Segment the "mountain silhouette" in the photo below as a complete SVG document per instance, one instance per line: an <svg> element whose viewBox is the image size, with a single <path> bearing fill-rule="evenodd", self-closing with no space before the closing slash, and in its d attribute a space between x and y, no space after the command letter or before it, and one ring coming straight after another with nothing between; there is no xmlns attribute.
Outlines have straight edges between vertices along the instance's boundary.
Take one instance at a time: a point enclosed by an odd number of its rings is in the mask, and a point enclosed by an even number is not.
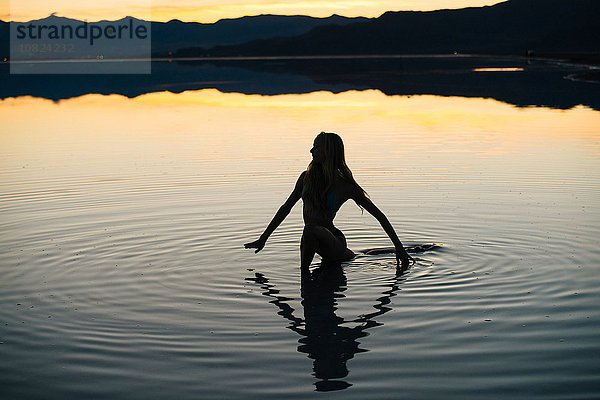
<svg viewBox="0 0 600 400"><path fill-rule="evenodd" d="M211 47L219 45L232 45L263 38L296 36L307 32L316 27L330 25L346 25L358 22L368 21L370 19L361 17L351 18L335 15L325 18L302 16L259 15L230 19L223 19L213 23L183 22L179 20L173 20L166 22L151 22L152 53L158 56L166 56L181 49L192 47ZM0 21L0 59L9 57L10 34L8 22ZM81 25L83 21L54 15L42 19L28 22L34 22L39 25L69 25L74 26ZM106 21L90 22L90 25L104 26L108 24L117 24L133 17L126 17L116 21ZM138 21L142 20L132 18Z"/></svg>
<svg viewBox="0 0 600 400"><path fill-rule="evenodd" d="M232 19L222 19L213 24L191 23L185 23L178 20L173 20L166 23L152 22L153 53L161 53L191 47L200 47L205 48L220 45L229 45L238 44L257 39L277 37L291 37L306 33L316 27L329 25L342 26L353 23L367 21L369 18L349 18L336 15L325 18L319 18L304 16L259 15Z"/></svg>
<svg viewBox="0 0 600 400"><path fill-rule="evenodd" d="M493 6L424 12L387 12L377 18L344 26L325 26L317 27L306 33L292 38L274 38L257 40L234 46L217 46L209 49L210 56L276 56L366 54L422 54L467 53L524 54L528 51L543 52L600 52L600 30L597 25L600 14L600 0L510 0ZM198 49L197 55L202 55L202 49Z"/></svg>
<svg viewBox="0 0 600 400"><path fill-rule="evenodd" d="M263 15L222 20L208 24L172 20L168 22L151 22L153 55L159 57L196 57L281 56L381 54L504 54L600 53L600 31L597 27L597 18L600 14L600 0L510 0L491 6L421 12L409 11L387 12L377 18L347 18L336 15L326 18L295 16ZM0 59L9 57L9 24L0 20ZM76 20L53 15L37 22L81 24ZM96 24L110 23L101 20Z"/></svg>

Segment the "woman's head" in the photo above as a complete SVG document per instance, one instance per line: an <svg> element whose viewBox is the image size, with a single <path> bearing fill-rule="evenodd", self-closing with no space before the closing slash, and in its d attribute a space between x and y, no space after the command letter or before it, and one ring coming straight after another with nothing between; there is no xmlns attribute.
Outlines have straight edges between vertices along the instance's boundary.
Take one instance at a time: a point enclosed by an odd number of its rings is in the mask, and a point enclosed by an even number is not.
<svg viewBox="0 0 600 400"><path fill-rule="evenodd" d="M340 136L334 133L325 132L321 132L315 138L311 152L313 159L309 165L304 179L303 200L309 209L319 210L326 210L326 195L337 177L347 182L352 183L362 190L353 177L351 172L346 163L345 158L344 145Z"/></svg>
<svg viewBox="0 0 600 400"><path fill-rule="evenodd" d="M322 132L317 135L314 141L312 149L310 151L313 157L313 162L319 164L326 165L327 163L330 168L336 168L345 165L344 147L343 142L340 136L334 133Z"/></svg>

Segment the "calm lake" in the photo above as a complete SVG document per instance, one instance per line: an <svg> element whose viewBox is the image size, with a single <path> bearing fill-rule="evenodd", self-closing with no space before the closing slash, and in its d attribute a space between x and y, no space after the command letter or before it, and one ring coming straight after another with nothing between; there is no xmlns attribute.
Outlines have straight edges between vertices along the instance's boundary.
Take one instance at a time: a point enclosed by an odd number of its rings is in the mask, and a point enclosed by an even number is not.
<svg viewBox="0 0 600 400"><path fill-rule="evenodd" d="M0 109L0 396L4 399L400 399L592 399L600 395L600 84L571 79L582 67L508 59L471 59L449 60L413 58L393 62L357 62L347 69L271 60L268 65L156 62L151 76L9 76L3 64ZM313 138L321 131L337 132L345 141L347 161L357 180L391 221L404 245L439 244L435 249L413 254L418 261L407 274L397 278L393 254L361 255L337 269L322 269L316 256L313 279L301 285L298 247L302 226L300 202L258 255L242 244L257 239L308 164ZM374 218L348 201L335 219L354 251L392 245Z"/></svg>

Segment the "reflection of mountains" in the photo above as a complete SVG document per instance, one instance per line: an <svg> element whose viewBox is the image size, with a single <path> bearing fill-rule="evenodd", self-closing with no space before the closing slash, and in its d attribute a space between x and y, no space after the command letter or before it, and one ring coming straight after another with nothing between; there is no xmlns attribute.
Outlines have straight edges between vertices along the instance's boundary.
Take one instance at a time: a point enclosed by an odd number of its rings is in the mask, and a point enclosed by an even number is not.
<svg viewBox="0 0 600 400"><path fill-rule="evenodd" d="M232 92L263 95L298 94L319 91L341 92L349 90L377 89L388 95L435 95L491 98L518 106L545 106L554 108L567 109L581 104L600 111L600 94L598 84L575 81L564 77L589 71L586 67L512 58L472 57L425 57L354 58L229 60L153 62L152 75L9 75L8 64L0 64L0 99L22 96L30 96L59 100L90 94L120 94L131 98L148 93L165 91L176 92L213 88L226 93ZM523 68L523 71L503 72L491 71L475 72L475 68L503 68L507 67Z"/></svg>

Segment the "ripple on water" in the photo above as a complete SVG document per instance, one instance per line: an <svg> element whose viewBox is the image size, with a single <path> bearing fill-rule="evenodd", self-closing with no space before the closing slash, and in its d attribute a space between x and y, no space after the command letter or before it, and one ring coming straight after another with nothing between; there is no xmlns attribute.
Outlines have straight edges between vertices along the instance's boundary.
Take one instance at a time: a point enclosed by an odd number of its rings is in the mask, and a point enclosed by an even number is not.
<svg viewBox="0 0 600 400"><path fill-rule="evenodd" d="M420 132L413 126L370 132L370 145L381 139L387 150L413 149L404 156L381 161L381 150L365 144L367 140L351 135L357 168L353 169L376 203L385 211L404 243L444 243L444 248L413 254L417 262L405 275L397 277L394 254L358 255L340 274L303 286L299 269L298 243L303 228L298 205L258 255L243 249L243 243L255 239L289 192L295 179L289 179L304 167L304 159L268 156L248 159L209 157L200 150L190 155L177 146L189 147L196 135L169 143L177 158L154 158L140 150L148 160L114 153L114 145L97 161L63 158L64 146L48 146L48 157L22 168L15 161L2 166L0 183L0 370L7 398L115 398L128 392L128 398L308 398L313 390L349 388L328 394L328 398L598 398L598 157L589 156L589 140L563 131L543 136L538 131L516 135L499 128L491 134L444 127L444 135L435 135L436 127ZM342 207L335 222L346 234L352 249L390 246L377 221L350 204ZM539 121L540 109L519 109L511 117ZM468 146L492 146L492 155Z"/></svg>

